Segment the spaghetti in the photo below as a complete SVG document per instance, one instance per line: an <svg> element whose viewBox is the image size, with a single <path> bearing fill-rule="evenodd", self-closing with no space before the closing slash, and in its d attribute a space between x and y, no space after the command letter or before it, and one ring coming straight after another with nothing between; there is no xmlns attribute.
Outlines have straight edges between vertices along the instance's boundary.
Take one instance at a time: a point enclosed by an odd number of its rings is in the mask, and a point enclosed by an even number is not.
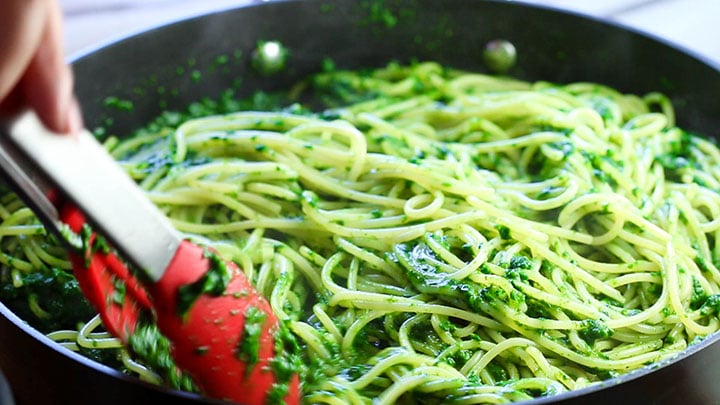
<svg viewBox="0 0 720 405"><path fill-rule="evenodd" d="M518 401L580 388L676 355L720 327L720 271L718 267L720 220L720 150L712 142L676 127L670 100L657 92L638 98L595 83L531 83L450 69L431 62L406 66L394 64L371 71L332 71L315 75L295 90L299 97L309 94L333 107L317 115L298 107L272 112L243 111L188 120L176 127L155 125L130 139L107 143L112 153L180 230L197 243L211 246L227 259L235 261L264 295L297 341L304 402L329 404L406 402L476 404ZM21 288L23 275L43 267L70 268L60 252L42 237L31 215L15 198L5 196L2 206L3 281ZM65 330L51 334L72 348L98 338L104 346L114 347L111 339L94 329L97 321L77 332ZM162 379L141 357L123 354L124 368L159 383Z"/></svg>

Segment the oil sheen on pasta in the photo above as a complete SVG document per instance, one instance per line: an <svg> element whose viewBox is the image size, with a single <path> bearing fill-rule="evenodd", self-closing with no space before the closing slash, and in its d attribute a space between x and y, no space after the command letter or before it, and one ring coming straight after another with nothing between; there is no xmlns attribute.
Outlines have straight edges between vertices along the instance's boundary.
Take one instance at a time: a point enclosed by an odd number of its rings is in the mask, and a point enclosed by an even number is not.
<svg viewBox="0 0 720 405"><path fill-rule="evenodd" d="M430 62L358 72L330 70L301 82L291 95L324 103L317 114L297 104L285 109L250 111L240 102L219 109L217 104L196 105L194 115L223 114L193 118L169 113L128 140L108 140L107 147L181 232L200 244L213 246L224 258L235 261L268 299L286 329L285 345L294 346L283 367L300 372L305 403L442 403L475 404L518 401L579 388L669 358L718 329L720 226L720 151L712 142L676 127L670 100L656 92L638 98L594 83L533 83L454 70ZM37 294L19 294L35 274L66 273L69 267L62 253L44 235L31 214L11 195L2 200L3 293L6 301L13 291L37 317L54 317ZM193 390L192 383L174 373L165 342L149 324L140 331L131 355L102 330L98 320L82 319L79 331L68 326L49 335L68 347L106 353L121 369L153 382Z"/></svg>

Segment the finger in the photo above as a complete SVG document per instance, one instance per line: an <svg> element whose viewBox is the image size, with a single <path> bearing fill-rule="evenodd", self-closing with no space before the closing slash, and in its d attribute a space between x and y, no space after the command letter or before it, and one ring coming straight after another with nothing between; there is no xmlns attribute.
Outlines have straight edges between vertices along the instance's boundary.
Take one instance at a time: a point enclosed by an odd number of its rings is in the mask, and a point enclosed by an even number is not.
<svg viewBox="0 0 720 405"><path fill-rule="evenodd" d="M0 63L0 101L4 100L17 85L24 73L40 43L42 32L37 28L43 26L48 14L47 0L3 0L2 5L3 9L0 16Z"/></svg>
<svg viewBox="0 0 720 405"><path fill-rule="evenodd" d="M73 75L71 69L64 60L62 41L62 15L57 2L50 1L48 14L38 49L30 62L22 79L21 87L27 104L34 109L48 128L57 132L74 132L80 129L82 125L79 106L74 96L73 85Z"/></svg>
<svg viewBox="0 0 720 405"><path fill-rule="evenodd" d="M0 118L5 117L13 116L21 111L24 104L24 95L20 92L20 88L16 86L16 88L6 95L4 99L0 100Z"/></svg>

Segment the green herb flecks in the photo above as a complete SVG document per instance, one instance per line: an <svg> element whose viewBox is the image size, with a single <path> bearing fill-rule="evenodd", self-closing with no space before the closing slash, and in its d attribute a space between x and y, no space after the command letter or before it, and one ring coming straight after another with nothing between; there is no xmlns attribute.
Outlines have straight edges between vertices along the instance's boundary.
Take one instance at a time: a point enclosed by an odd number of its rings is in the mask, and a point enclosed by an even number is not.
<svg viewBox="0 0 720 405"><path fill-rule="evenodd" d="M267 316L262 310L254 306L249 306L245 312L245 322L241 338L240 338L236 353L238 358L246 363L246 374L250 373L259 360L260 340Z"/></svg>
<svg viewBox="0 0 720 405"><path fill-rule="evenodd" d="M714 315L720 313L720 294L714 294L707 297L704 302L700 308L701 314L706 316L710 315Z"/></svg>
<svg viewBox="0 0 720 405"><path fill-rule="evenodd" d="M270 361L270 367L275 377L275 382L268 393L266 403L270 404L281 403L287 395L289 391L289 385L294 375L301 373L307 360L303 361L302 354L302 349L296 338L289 329L288 321L281 321L274 332L275 344L274 350L275 354ZM319 366L319 370L313 370L319 372L323 368Z"/></svg>
<svg viewBox="0 0 720 405"><path fill-rule="evenodd" d="M132 111L134 108L134 103L130 100L125 100L114 96L111 96L104 99L104 106L113 108L119 111Z"/></svg>
<svg viewBox="0 0 720 405"><path fill-rule="evenodd" d="M579 335L587 342L591 344L595 342L595 340L600 339L607 338L611 337L614 333L612 329L608 327L605 323L599 320L590 319L583 321L584 327L579 331Z"/></svg>
<svg viewBox="0 0 720 405"><path fill-rule="evenodd" d="M129 336L128 343L131 350L143 359L144 364L156 373L160 375L166 385L173 388L191 392L199 392L191 378L186 374L182 373L177 367L171 356L170 342L165 336L161 334L155 324L141 320L137 325L132 335Z"/></svg>
<svg viewBox="0 0 720 405"><path fill-rule="evenodd" d="M373 23L380 24L386 28L392 28L398 23L398 19L394 12L382 1L374 0L366 0L361 3L362 7L366 9L369 15L369 21Z"/></svg>
<svg viewBox="0 0 720 405"><path fill-rule="evenodd" d="M495 227L498 232L500 236L503 240L508 240L512 237L510 228L504 225L498 225Z"/></svg>
<svg viewBox="0 0 720 405"><path fill-rule="evenodd" d="M186 315L189 310L197 299L203 294L208 294L214 296L220 296L226 289L231 277L226 264L223 259L213 252L209 250L205 250L204 257L209 260L210 265L208 270L200 279L193 283L178 288L177 313L181 316Z"/></svg>

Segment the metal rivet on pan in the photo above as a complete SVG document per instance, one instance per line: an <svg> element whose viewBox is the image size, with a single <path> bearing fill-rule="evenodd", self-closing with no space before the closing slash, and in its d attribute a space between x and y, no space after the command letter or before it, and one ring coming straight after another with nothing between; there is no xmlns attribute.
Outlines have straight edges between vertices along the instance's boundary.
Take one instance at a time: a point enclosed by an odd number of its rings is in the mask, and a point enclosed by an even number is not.
<svg viewBox="0 0 720 405"><path fill-rule="evenodd" d="M280 72L286 67L289 54L288 50L279 41L268 41L264 42L259 42L257 48L253 51L252 58L252 65L259 74L266 75L271 75Z"/></svg>
<svg viewBox="0 0 720 405"><path fill-rule="evenodd" d="M485 66L491 71L495 73L505 73L515 65L517 58L516 48L512 43L506 40L498 39L487 42L482 55Z"/></svg>

